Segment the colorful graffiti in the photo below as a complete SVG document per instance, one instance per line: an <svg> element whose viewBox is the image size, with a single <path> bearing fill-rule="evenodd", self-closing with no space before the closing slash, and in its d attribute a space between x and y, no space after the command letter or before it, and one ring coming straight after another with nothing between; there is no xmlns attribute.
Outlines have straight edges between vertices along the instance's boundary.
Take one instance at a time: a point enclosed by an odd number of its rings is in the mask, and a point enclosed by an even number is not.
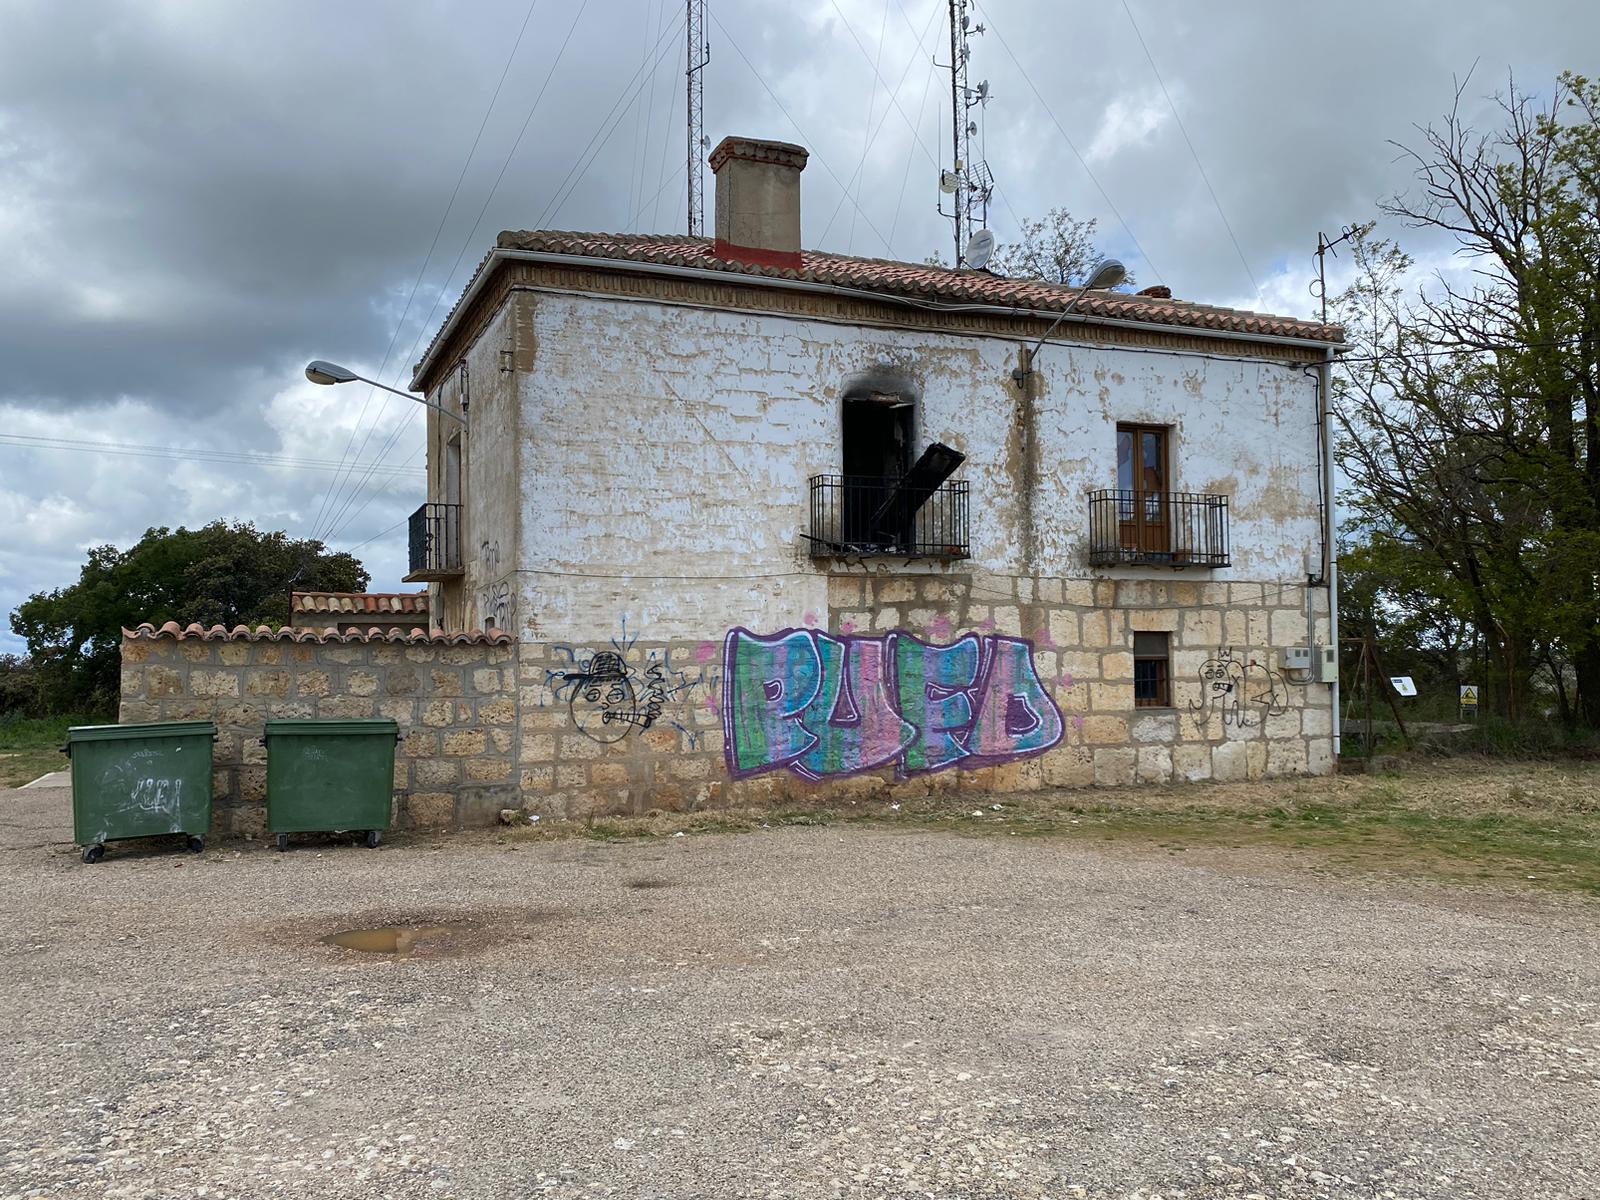
<svg viewBox="0 0 1600 1200"><path fill-rule="evenodd" d="M1064 730L1061 712L1035 673L1030 641L991 634L968 634L948 644L929 643L901 630L877 636L833 635L810 629L789 629L767 637L736 627L725 636L722 691L726 757L730 774L739 778L784 769L813 780L893 766L900 778L953 768L989 766L1042 754L1060 742Z"/></svg>
<svg viewBox="0 0 1600 1200"><path fill-rule="evenodd" d="M1222 647L1202 664L1199 674L1203 698L1189 703L1190 711L1220 712L1225 726L1244 728L1252 723L1252 706L1260 710L1256 721L1263 722L1266 716L1282 714L1288 707L1288 692L1282 675L1252 657L1242 662L1236 658L1232 647Z"/></svg>

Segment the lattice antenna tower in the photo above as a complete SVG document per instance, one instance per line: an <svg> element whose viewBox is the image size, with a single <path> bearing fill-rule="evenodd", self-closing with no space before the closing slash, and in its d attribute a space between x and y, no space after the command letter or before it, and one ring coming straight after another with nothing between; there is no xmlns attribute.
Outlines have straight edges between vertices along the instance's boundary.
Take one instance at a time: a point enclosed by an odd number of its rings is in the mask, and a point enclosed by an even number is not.
<svg viewBox="0 0 1600 1200"><path fill-rule="evenodd" d="M975 109L981 112L991 96L987 80L969 86L970 38L985 33L985 27L972 21L969 0L949 0L950 37L951 41L952 167L940 172L938 211L953 222L957 267L965 265L971 237L976 230L987 224L987 207L993 188L993 175L986 161L972 159L972 141L979 132ZM945 211L943 196L951 196L952 211Z"/></svg>
<svg viewBox="0 0 1600 1200"><path fill-rule="evenodd" d="M703 174L705 155L708 145L704 131L703 108L703 72L710 60L710 49L706 34L706 0L687 0L686 39L687 133L687 186L688 234L697 237L704 236L704 213Z"/></svg>

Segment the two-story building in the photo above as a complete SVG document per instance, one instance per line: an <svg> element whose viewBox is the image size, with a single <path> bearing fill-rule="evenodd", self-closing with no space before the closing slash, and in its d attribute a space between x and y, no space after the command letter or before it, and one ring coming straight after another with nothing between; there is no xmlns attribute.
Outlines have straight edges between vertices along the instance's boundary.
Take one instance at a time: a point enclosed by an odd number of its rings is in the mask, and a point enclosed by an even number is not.
<svg viewBox="0 0 1600 1200"><path fill-rule="evenodd" d="M412 387L448 411L428 413L428 500L412 519L410 581L429 584L432 620L447 631L492 626L513 633L518 644L517 788L528 806L572 814L707 804L835 789L850 794L962 786L1007 789L1331 772L1337 755L1325 365L1343 337L1336 327L1136 294L1088 292L1031 280L801 250L799 182L807 152L786 144L728 137L714 150L716 237L503 232L417 366Z"/></svg>

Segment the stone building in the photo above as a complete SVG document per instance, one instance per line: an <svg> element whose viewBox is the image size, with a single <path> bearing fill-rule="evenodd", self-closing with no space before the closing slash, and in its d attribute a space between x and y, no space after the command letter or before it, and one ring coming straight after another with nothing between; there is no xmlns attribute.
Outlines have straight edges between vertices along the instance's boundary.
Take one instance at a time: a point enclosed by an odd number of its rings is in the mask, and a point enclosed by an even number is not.
<svg viewBox="0 0 1600 1200"><path fill-rule="evenodd" d="M1337 755L1325 383L1339 328L1144 295L1094 292L989 274L802 251L799 183L807 152L783 143L727 138L714 150L716 238L552 232L503 232L417 366L412 387L448 412L428 411L428 500L412 518L410 582L427 583L434 620L443 630L502 629L517 640L515 785L529 808L569 814L761 800L823 791L894 794L957 787L1012 789L1331 772Z"/></svg>

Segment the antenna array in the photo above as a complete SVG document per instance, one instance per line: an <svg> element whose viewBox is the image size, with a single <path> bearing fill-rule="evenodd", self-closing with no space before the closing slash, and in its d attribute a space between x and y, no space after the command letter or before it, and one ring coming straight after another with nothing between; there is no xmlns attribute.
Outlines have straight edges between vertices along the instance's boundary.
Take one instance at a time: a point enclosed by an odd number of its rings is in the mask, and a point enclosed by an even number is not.
<svg viewBox="0 0 1600 1200"><path fill-rule="evenodd" d="M969 12L970 0L949 0L951 48L952 146L954 160L952 169L941 171L939 185L941 197L937 205L940 213L953 221L957 267L967 265L966 256L969 241L975 230L987 225L987 206L993 190L993 175L986 161L972 159L971 143L980 130L973 109L982 112L990 97L989 83L985 80L972 87L968 84L969 38L986 32L982 24L973 24ZM943 208L943 195L952 196L952 212ZM980 214L975 224L973 215L975 210Z"/></svg>

